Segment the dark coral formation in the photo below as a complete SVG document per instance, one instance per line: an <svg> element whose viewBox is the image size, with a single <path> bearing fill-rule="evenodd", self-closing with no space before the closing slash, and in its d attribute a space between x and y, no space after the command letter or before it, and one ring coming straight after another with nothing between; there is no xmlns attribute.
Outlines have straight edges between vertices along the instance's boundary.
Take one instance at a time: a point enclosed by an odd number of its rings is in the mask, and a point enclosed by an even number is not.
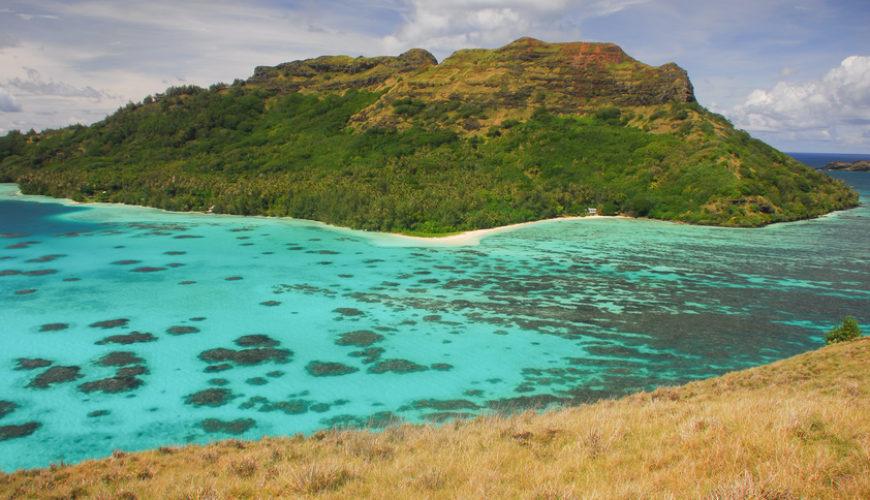
<svg viewBox="0 0 870 500"><path fill-rule="evenodd" d="M163 252L167 255L183 255L187 253L184 251L166 251L168 252Z"/></svg>
<svg viewBox="0 0 870 500"><path fill-rule="evenodd" d="M174 326L167 329L167 333L174 335L181 335L193 333L197 333L200 331L198 328L190 326Z"/></svg>
<svg viewBox="0 0 870 500"><path fill-rule="evenodd" d="M96 342L97 345L103 345L111 343L115 343L125 345L136 343L142 343L155 341L159 339L150 333L142 333L135 331L127 335L120 335L110 336Z"/></svg>
<svg viewBox="0 0 870 500"><path fill-rule="evenodd" d="M17 270L2 270L4 271L0 271L0 277L5 276L18 275L22 274L22 272Z"/></svg>
<svg viewBox="0 0 870 500"><path fill-rule="evenodd" d="M250 385L260 386L261 385L265 385L269 382L265 378L259 377L255 377L246 380L246 383Z"/></svg>
<svg viewBox="0 0 870 500"><path fill-rule="evenodd" d="M354 308L338 308L333 311L334 312L341 314L345 316L360 316L365 314L364 312Z"/></svg>
<svg viewBox="0 0 870 500"><path fill-rule="evenodd" d="M218 419L205 419L200 424L206 433L221 433L238 435L243 433L255 426L256 420L248 418L250 419L240 419L232 421L222 421Z"/></svg>
<svg viewBox="0 0 870 500"><path fill-rule="evenodd" d="M48 255L38 258L28 260L25 262L32 263L43 263L50 262L58 258L67 256L63 254L51 254L53 255Z"/></svg>
<svg viewBox="0 0 870 500"><path fill-rule="evenodd" d="M272 371L265 374L269 377L278 378L284 375L285 373L281 371Z"/></svg>
<svg viewBox="0 0 870 500"><path fill-rule="evenodd" d="M377 361L385 350L385 349L377 347L373 347L358 351L350 352L349 356L356 357L361 357L365 358L361 361L365 364L369 364Z"/></svg>
<svg viewBox="0 0 870 500"><path fill-rule="evenodd" d="M42 243L38 241L25 241L27 242L22 242L8 246L4 247L7 249L25 249L29 247L30 245Z"/></svg>
<svg viewBox="0 0 870 500"><path fill-rule="evenodd" d="M4 441L16 438L25 437L34 433L43 424L36 422L29 422L21 425L0 426L0 441Z"/></svg>
<svg viewBox="0 0 870 500"><path fill-rule="evenodd" d="M126 326L130 319L116 319L114 320L110 320L98 322L91 324L90 327L97 327L106 329L124 326Z"/></svg>
<svg viewBox="0 0 870 500"><path fill-rule="evenodd" d="M447 371L452 369L453 367L452 365L444 363L436 363L431 365L431 368L435 370L442 371Z"/></svg>
<svg viewBox="0 0 870 500"><path fill-rule="evenodd" d="M109 378L89 382L79 385L78 389L85 393L89 393L97 391L101 391L105 393L115 393L126 392L137 388L145 382L133 376L116 376Z"/></svg>
<svg viewBox="0 0 870 500"><path fill-rule="evenodd" d="M235 281L244 279L243 277L233 276L235 277L230 277L224 279L227 281Z"/></svg>
<svg viewBox="0 0 870 500"><path fill-rule="evenodd" d="M260 348L246 349L238 351L222 348L218 348L202 352L199 356L200 359L209 363L230 362L245 366L254 365L270 361L277 363L287 363L293 354L291 350L272 348Z"/></svg>
<svg viewBox="0 0 870 500"><path fill-rule="evenodd" d="M96 410L96 411L89 412L87 416L92 418L97 417L105 416L110 414L111 412L108 410Z"/></svg>
<svg viewBox="0 0 870 500"><path fill-rule="evenodd" d="M21 406L13 402L0 400L0 419L11 413Z"/></svg>
<svg viewBox="0 0 870 500"><path fill-rule="evenodd" d="M277 306L281 304L281 302L272 300L264 302L262 302L261 305L268 306Z"/></svg>
<svg viewBox="0 0 870 500"><path fill-rule="evenodd" d="M391 359L389 360L379 361L368 369L368 373L377 374L385 373L389 371L400 374L409 373L428 370L428 368L406 360L398 359Z"/></svg>
<svg viewBox="0 0 870 500"><path fill-rule="evenodd" d="M184 285L188 285L197 283L194 281L184 281L179 283L179 284Z"/></svg>
<svg viewBox="0 0 870 500"><path fill-rule="evenodd" d="M303 400L293 400L289 401L284 401L272 403L267 403L262 405L259 411L264 412L281 411L287 414L301 414L306 413L309 409L310 403Z"/></svg>
<svg viewBox="0 0 870 500"><path fill-rule="evenodd" d="M189 319L191 320L189 321L202 321L206 319L205 317L194 317Z"/></svg>
<svg viewBox="0 0 870 500"><path fill-rule="evenodd" d="M384 428L401 423L401 418L388 411L374 413L367 418L344 414L321 420L321 423L328 427L341 428Z"/></svg>
<svg viewBox="0 0 870 500"><path fill-rule="evenodd" d="M306 367L306 369L311 375L320 377L325 376L339 376L359 371L360 369L335 362L329 362L311 361Z"/></svg>
<svg viewBox="0 0 870 500"><path fill-rule="evenodd" d="M326 403L314 403L316 404L312 404L309 408L310 410L319 413L323 413L329 411L331 407L331 405Z"/></svg>
<svg viewBox="0 0 870 500"><path fill-rule="evenodd" d="M266 335L260 334L254 334L252 335L247 335L239 338L234 341L239 347L275 347L281 344L279 341L273 339Z"/></svg>
<svg viewBox="0 0 870 500"><path fill-rule="evenodd" d="M210 385L217 386L224 386L229 384L229 382L227 379L217 378L213 378L208 381L209 386Z"/></svg>
<svg viewBox="0 0 870 500"><path fill-rule="evenodd" d="M429 400L425 399L414 402L411 407L415 409L422 409L427 408L441 411L458 410L469 409L474 410L482 408L471 401L465 400Z"/></svg>
<svg viewBox="0 0 870 500"><path fill-rule="evenodd" d="M347 346L366 347L370 346L375 343L382 341L386 337L368 330L360 330L351 332L343 333L336 342L337 345Z"/></svg>
<svg viewBox="0 0 870 500"><path fill-rule="evenodd" d="M52 323L50 324L45 324L40 327L41 332L51 331L55 331L67 329L69 325L65 323Z"/></svg>
<svg viewBox="0 0 870 500"><path fill-rule="evenodd" d="M26 295L30 294L35 293L39 290L35 289L24 289L22 290L18 290L13 293L16 295Z"/></svg>
<svg viewBox="0 0 870 500"><path fill-rule="evenodd" d="M179 236L174 236L174 239L193 239L204 238L203 236L193 235L177 235Z"/></svg>
<svg viewBox="0 0 870 500"><path fill-rule="evenodd" d="M220 364L207 366L204 371L207 373L215 373L225 371L230 369L234 366L228 363L222 363Z"/></svg>
<svg viewBox="0 0 870 500"><path fill-rule="evenodd" d="M168 266L166 267L175 268L180 267L185 265L182 263L171 263L166 265Z"/></svg>
<svg viewBox="0 0 870 500"><path fill-rule="evenodd" d="M112 264L117 265L128 265L137 264L141 262L142 261L136 260L122 260L118 261L112 262Z"/></svg>
<svg viewBox="0 0 870 500"><path fill-rule="evenodd" d="M227 389L217 388L212 388L188 395L185 399L185 404L187 404L199 407L200 406L219 407L226 404L237 396Z"/></svg>
<svg viewBox="0 0 870 500"><path fill-rule="evenodd" d="M157 267L149 267L145 266L147 267L140 267L132 270L131 272L148 273L157 272L166 270L165 268Z"/></svg>
<svg viewBox="0 0 870 500"><path fill-rule="evenodd" d="M54 366L39 375L26 386L28 387L42 389L47 388L53 384L69 382L84 376L80 372L80 367L76 366Z"/></svg>
<svg viewBox="0 0 870 500"><path fill-rule="evenodd" d="M47 269L45 270L38 270L30 271L22 273L22 274L30 276L42 276L47 275L54 274L58 272L57 270Z"/></svg>
<svg viewBox="0 0 870 500"><path fill-rule="evenodd" d="M144 361L132 352L121 351L116 352L112 352L105 355L97 361L95 363L96 365L110 367L118 367L138 364Z"/></svg>
<svg viewBox="0 0 870 500"><path fill-rule="evenodd" d="M16 366L15 370L29 370L47 367L53 364L52 361L40 358L19 358L17 361L18 365Z"/></svg>

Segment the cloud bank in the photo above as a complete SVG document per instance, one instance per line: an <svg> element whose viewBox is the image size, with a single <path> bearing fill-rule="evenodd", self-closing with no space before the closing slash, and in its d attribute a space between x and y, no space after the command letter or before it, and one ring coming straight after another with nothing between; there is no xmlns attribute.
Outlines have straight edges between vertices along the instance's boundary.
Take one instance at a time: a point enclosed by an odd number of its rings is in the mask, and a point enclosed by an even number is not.
<svg viewBox="0 0 870 500"><path fill-rule="evenodd" d="M28 80L23 80L17 77L8 80L6 84L17 88L21 91L35 95L66 97L79 97L95 99L99 100L104 96L103 92L98 91L89 86L79 89L63 82L55 82L50 79L49 82L42 82L39 72L31 68L24 68L28 76Z"/></svg>
<svg viewBox="0 0 870 500"><path fill-rule="evenodd" d="M24 110L14 95L10 94L6 89L0 87L0 112L20 112Z"/></svg>
<svg viewBox="0 0 870 500"><path fill-rule="evenodd" d="M581 19L615 13L634 4L645 3L649 0L601 0L578 3L567 0L405 0L406 10L402 22L391 35L382 38L381 42L385 49L392 52L402 51L412 47L423 47L433 51L448 54L456 50L466 48L500 46L523 36L538 36L552 42L570 40L578 40L582 37L579 25Z"/></svg>
<svg viewBox="0 0 870 500"><path fill-rule="evenodd" d="M727 110L720 110L733 121L735 125L751 132L766 132L813 140L832 139L842 144L864 143L870 135L870 56L851 56L842 61L840 66L831 70L816 81L797 83L780 82L770 91L757 89L750 93L745 102Z"/></svg>

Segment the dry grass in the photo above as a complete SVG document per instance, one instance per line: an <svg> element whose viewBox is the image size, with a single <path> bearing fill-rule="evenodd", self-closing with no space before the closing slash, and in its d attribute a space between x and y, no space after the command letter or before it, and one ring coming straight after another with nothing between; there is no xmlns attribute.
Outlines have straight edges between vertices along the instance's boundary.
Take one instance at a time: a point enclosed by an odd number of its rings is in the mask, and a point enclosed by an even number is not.
<svg viewBox="0 0 870 500"><path fill-rule="evenodd" d="M870 339L859 339L762 367L680 387L660 389L618 400L541 414L529 412L509 417L491 416L437 427L404 425L377 432L337 430L319 433L311 438L264 438L256 442L224 441L211 444L124 454L119 450L111 458L0 476L0 499L24 498L165 499L304 498L448 499L459 498L576 499L623 499L788 500L809 498L870 499L870 389L867 372L870 360Z"/></svg>

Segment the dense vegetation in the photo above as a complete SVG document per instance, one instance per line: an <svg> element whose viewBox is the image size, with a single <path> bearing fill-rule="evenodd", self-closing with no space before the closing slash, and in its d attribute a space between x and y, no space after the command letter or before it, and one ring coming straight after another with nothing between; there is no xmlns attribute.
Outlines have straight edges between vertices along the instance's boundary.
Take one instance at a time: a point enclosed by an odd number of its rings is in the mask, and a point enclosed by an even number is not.
<svg viewBox="0 0 870 500"><path fill-rule="evenodd" d="M194 86L174 87L139 104L130 103L98 124L24 134L14 131L0 139L0 182L18 182L23 192L92 201L138 204L173 210L190 210L247 215L258 214L311 219L360 229L420 234L439 234L584 213L595 206L600 214L621 214L702 224L754 226L809 217L857 204L857 195L841 183L801 165L691 101L620 108L590 101L587 111L564 113L542 87L520 111L455 92L441 99L416 95L400 76L373 88L310 92L277 87L273 84L217 84L206 90ZM371 114L389 119L367 120Z"/></svg>
<svg viewBox="0 0 870 500"><path fill-rule="evenodd" d="M825 340L826 344L832 344L849 341L864 336L856 320L851 317L847 317L840 325L836 326L825 335Z"/></svg>

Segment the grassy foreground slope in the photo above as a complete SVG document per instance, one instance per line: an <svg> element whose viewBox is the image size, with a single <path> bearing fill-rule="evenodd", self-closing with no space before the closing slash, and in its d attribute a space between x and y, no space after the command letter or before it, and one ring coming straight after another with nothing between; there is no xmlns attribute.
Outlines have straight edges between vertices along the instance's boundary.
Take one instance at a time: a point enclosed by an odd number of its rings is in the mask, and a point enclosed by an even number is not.
<svg viewBox="0 0 870 500"><path fill-rule="evenodd" d="M870 499L870 383L866 371L870 358L870 338L860 338L764 366L682 386L543 414L529 411L512 417L492 416L435 427L402 425L375 432L347 430L322 431L311 437L266 438L253 442L226 440L207 445L166 448L138 453L115 452L112 458L0 475L0 499L94 498L99 499L362 498L387 499L425 498L616 499Z"/></svg>
<svg viewBox="0 0 870 500"><path fill-rule="evenodd" d="M23 192L92 201L138 204L173 210L289 216L367 230L434 234L485 228L582 213L594 206L599 212L713 225L752 226L805 218L857 205L858 195L843 184L789 158L697 104L687 73L673 63L654 68L633 59L613 44L581 43L549 44L525 37L497 50L460 50L439 64L430 53L416 48L398 57L358 58L328 56L257 69L251 78L228 85L174 87L126 106L94 125L22 134L15 131L0 139L0 182L18 182Z"/></svg>

